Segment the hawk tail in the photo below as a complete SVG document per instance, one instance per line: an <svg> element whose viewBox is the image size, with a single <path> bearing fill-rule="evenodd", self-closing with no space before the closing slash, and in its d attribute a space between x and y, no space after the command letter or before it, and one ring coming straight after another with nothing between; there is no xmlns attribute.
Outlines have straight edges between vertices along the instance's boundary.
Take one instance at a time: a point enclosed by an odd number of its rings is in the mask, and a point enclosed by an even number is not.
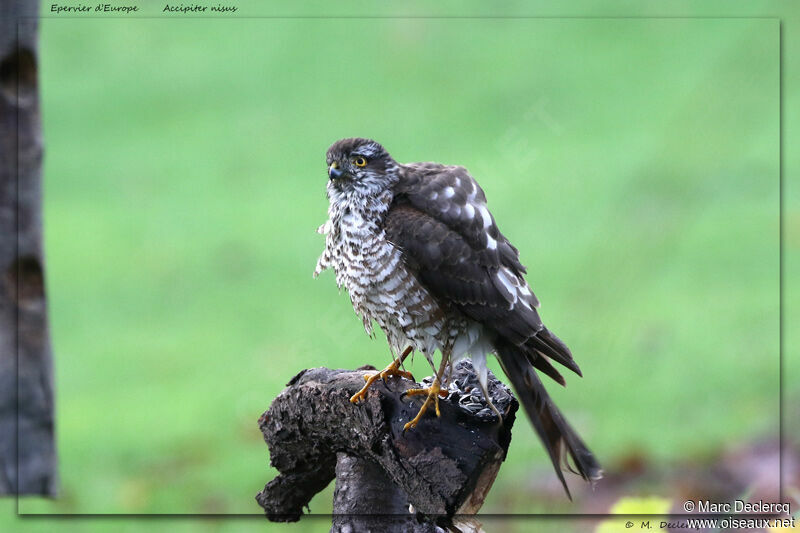
<svg viewBox="0 0 800 533"><path fill-rule="evenodd" d="M562 471L566 469L578 474L586 480L592 482L602 478L602 469L592 453L574 430L566 421L548 394L531 363L524 347L519 347L502 339L495 346L501 364L539 437L542 441L550 457L557 475L570 499L572 499ZM573 460L571 465L567 455Z"/></svg>

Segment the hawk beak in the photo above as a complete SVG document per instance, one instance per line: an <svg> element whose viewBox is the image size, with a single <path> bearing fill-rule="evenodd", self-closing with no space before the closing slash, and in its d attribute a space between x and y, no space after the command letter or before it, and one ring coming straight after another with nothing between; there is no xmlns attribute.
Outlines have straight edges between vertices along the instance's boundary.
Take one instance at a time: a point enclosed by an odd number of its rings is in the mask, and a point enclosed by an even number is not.
<svg viewBox="0 0 800 533"><path fill-rule="evenodd" d="M340 178L344 175L343 171L339 169L339 166L337 162L333 162L328 169L329 179L332 180Z"/></svg>

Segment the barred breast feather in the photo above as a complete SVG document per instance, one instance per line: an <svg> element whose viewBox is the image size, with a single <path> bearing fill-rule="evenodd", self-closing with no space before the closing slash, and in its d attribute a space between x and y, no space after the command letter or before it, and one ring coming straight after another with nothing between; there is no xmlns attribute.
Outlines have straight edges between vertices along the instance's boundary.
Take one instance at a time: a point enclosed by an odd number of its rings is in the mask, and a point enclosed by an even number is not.
<svg viewBox="0 0 800 533"><path fill-rule="evenodd" d="M447 336L445 315L428 291L405 265L401 251L386 239L385 230L373 222L382 218L388 206L384 201L331 203L330 218L318 231L326 235L326 246L315 270L315 276L330 266L334 269L338 286L347 290L356 313L361 317L367 333L372 334L372 321L377 322L386 335L396 355L410 345L430 358L434 352L444 346Z"/></svg>

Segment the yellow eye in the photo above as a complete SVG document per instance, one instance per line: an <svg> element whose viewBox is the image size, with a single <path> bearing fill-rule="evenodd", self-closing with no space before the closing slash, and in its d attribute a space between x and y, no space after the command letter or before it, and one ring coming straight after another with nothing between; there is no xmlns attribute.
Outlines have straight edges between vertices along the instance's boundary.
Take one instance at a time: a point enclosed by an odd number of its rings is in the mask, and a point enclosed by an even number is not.
<svg viewBox="0 0 800 533"><path fill-rule="evenodd" d="M352 160L354 164L359 167L363 167L366 166L367 162L365 158L360 156L357 157Z"/></svg>

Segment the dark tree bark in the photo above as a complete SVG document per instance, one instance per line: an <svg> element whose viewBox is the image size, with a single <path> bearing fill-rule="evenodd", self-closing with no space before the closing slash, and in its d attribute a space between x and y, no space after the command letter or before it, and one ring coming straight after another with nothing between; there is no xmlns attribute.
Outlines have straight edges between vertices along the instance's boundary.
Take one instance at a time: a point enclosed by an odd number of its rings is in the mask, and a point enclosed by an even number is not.
<svg viewBox="0 0 800 533"><path fill-rule="evenodd" d="M403 425L416 415L424 397L402 397L403 391L420 385L395 377L374 384L364 402L354 406L348 399L364 385L364 370L348 371L321 368L306 370L294 377L260 419L259 424L270 451L272 464L280 473L255 497L271 521L297 521L313 496L336 478L332 531L431 532L465 521L480 508L505 458L518 405L510 390L490 374L489 394L502 416L501 422L484 400L470 363L464 360L456 365L450 380L449 397L440 401L441 417L437 418L433 409L429 410L416 428L403 432Z"/></svg>
<svg viewBox="0 0 800 533"><path fill-rule="evenodd" d="M0 494L32 494L54 496L56 489L56 461L53 428L52 360L44 289L41 210L42 141L37 81L37 29L38 1L4 0L0 5L0 275L3 279L0 283Z"/></svg>

